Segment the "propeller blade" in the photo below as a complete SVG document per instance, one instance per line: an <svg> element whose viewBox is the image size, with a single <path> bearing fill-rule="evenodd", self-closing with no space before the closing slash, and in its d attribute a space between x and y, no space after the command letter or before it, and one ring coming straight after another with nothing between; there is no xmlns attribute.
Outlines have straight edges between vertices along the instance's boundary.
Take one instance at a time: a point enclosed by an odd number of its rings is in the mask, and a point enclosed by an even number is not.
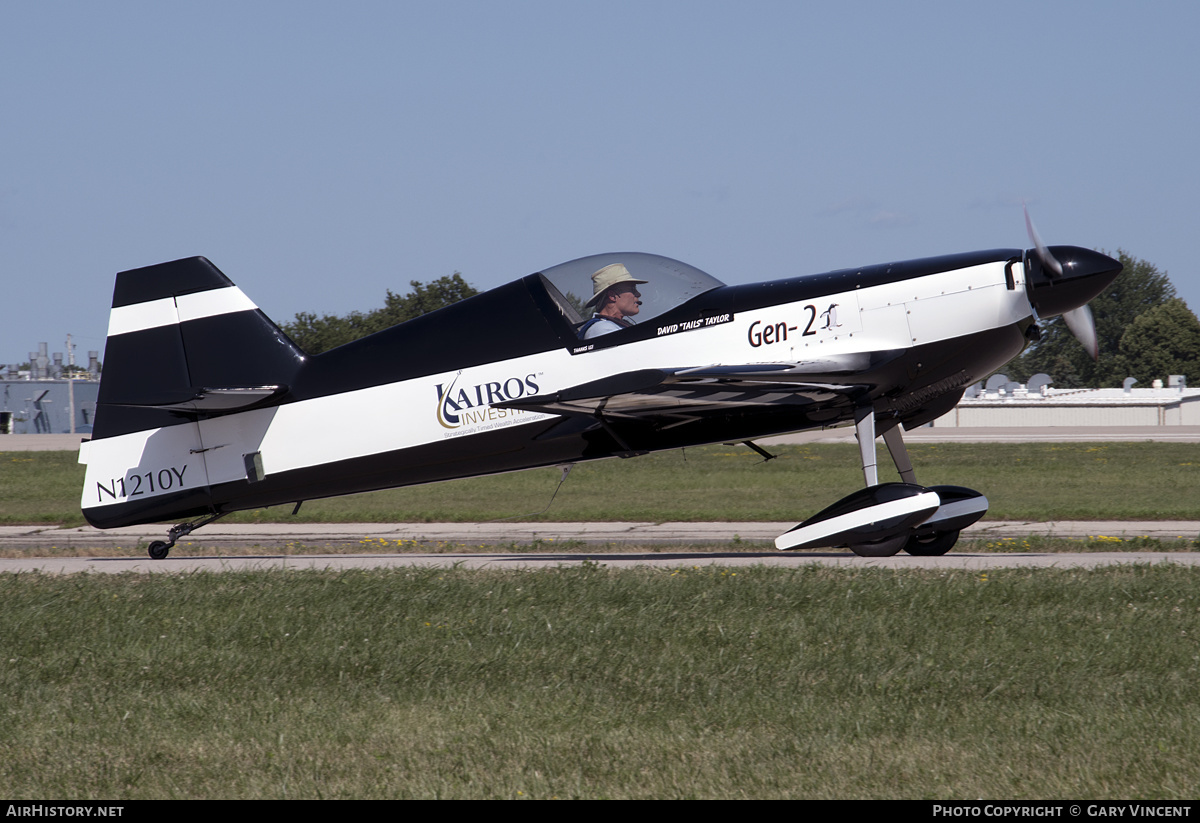
<svg viewBox="0 0 1200 823"><path fill-rule="evenodd" d="M1044 289L1046 295L1030 298L1036 308L1044 310L1050 315L1059 310L1069 330L1085 349L1094 361L1098 361L1099 349L1095 322L1092 312L1086 303L1075 308L1066 308L1073 302L1082 302L1086 295L1077 292L1075 285L1095 275L1089 270L1095 267L1095 260L1085 262L1073 249L1058 247L1069 254L1068 261L1071 266L1071 276L1064 278L1064 268L1041 239L1033 223L1027 205L1023 203L1026 227L1030 239L1042 264L1042 276L1047 278L1044 285L1040 287L1035 284L1034 293ZM1119 263L1108 278L1108 283L1120 270ZM1048 296L1048 292L1058 292L1062 290L1058 300ZM1116 262L1103 258L1112 264ZM1098 289L1090 294L1098 293Z"/></svg>
<svg viewBox="0 0 1200 823"><path fill-rule="evenodd" d="M1098 341L1094 317L1087 304L1063 313L1062 317L1071 332L1090 355L1094 361L1098 361Z"/></svg>
<svg viewBox="0 0 1200 823"><path fill-rule="evenodd" d="M1035 228L1029 213L1027 205L1023 203L1024 215L1028 234L1044 267L1055 274L1061 276L1063 272L1061 264L1054 257L1042 241Z"/></svg>

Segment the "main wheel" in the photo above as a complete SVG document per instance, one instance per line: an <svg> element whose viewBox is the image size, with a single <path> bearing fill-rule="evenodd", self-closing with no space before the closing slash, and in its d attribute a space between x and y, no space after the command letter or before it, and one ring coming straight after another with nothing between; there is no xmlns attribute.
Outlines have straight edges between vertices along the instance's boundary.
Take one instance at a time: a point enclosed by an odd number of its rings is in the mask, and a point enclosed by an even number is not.
<svg viewBox="0 0 1200 823"><path fill-rule="evenodd" d="M168 556L171 545L162 541L154 541L149 545L148 550L149 558L157 560L165 559Z"/></svg>
<svg viewBox="0 0 1200 823"><path fill-rule="evenodd" d="M909 538L907 534L901 534L897 536L864 543L850 545L850 549L858 556L867 557L892 557L905 547L906 542Z"/></svg>
<svg viewBox="0 0 1200 823"><path fill-rule="evenodd" d="M915 556L940 556L946 554L956 543L960 535L960 531L950 531L921 536L915 535L909 538L904 546L904 550L909 554Z"/></svg>

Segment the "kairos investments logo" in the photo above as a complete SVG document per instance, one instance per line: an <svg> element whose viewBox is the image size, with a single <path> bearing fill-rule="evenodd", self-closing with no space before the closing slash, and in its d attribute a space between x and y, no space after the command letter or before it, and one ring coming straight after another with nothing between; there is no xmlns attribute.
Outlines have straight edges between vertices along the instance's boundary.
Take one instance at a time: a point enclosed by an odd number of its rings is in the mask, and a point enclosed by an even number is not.
<svg viewBox="0 0 1200 823"><path fill-rule="evenodd" d="M460 386L458 382L461 376L461 371L447 384L437 384L437 418L440 425L447 429L456 429L494 422L524 414L522 410L493 408L492 404L499 403L537 394L539 390L536 374L529 374L523 377L511 377L501 381L483 382L468 386Z"/></svg>

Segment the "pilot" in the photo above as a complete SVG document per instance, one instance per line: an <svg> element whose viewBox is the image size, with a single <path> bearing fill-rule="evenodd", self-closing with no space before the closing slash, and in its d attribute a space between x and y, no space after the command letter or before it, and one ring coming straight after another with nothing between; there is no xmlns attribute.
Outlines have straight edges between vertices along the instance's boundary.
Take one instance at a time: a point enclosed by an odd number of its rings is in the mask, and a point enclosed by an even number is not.
<svg viewBox="0 0 1200 823"><path fill-rule="evenodd" d="M580 327L578 334L581 339L589 339L634 325L628 317L639 314L641 303L637 286L649 282L634 278L622 263L614 263L602 268L591 275L594 291L592 298L584 306L593 307L595 311L592 317Z"/></svg>

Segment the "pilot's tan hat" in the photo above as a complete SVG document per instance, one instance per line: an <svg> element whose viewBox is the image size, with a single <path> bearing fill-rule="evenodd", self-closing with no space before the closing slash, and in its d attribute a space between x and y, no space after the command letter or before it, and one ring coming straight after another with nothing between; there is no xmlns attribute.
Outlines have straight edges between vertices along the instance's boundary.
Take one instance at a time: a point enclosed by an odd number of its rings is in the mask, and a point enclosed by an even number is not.
<svg viewBox="0 0 1200 823"><path fill-rule="evenodd" d="M649 281L634 278L622 263L614 263L602 268L591 275L594 286L594 294L584 305L588 307L592 306L608 288L619 283L645 284Z"/></svg>

